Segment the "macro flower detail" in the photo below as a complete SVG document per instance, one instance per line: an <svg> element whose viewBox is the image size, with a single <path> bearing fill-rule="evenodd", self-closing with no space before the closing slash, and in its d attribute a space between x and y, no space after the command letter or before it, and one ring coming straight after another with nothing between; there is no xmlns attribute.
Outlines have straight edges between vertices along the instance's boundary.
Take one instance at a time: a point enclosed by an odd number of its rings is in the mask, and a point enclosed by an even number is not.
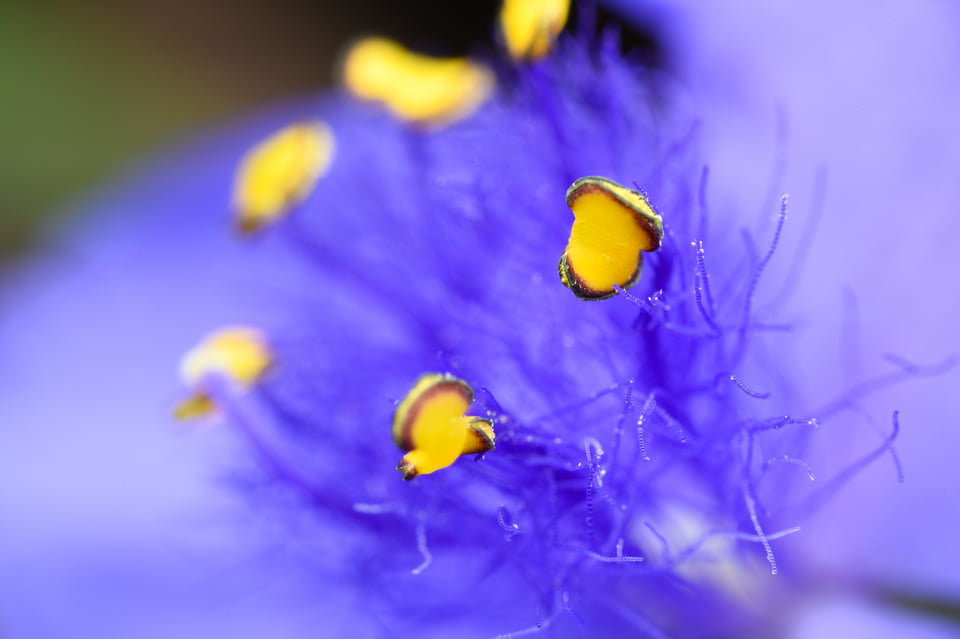
<svg viewBox="0 0 960 639"><path fill-rule="evenodd" d="M236 224L241 233L250 234L279 219L309 195L318 179L323 175L332 160L334 139L330 128L322 121L306 124L296 124L285 127L258 144L245 155L238 169L234 189L234 205Z"/></svg>
<svg viewBox="0 0 960 639"><path fill-rule="evenodd" d="M708 219L706 177L684 118L655 112L655 80L586 33L559 39L552 53L534 65L518 65L498 80L498 90L467 115L436 129L420 126L446 109L388 114L337 101L316 114L337 131L341 143L328 177L297 213L275 222L270 247L303 262L303 290L323 291L321 299L276 307L284 313L266 326L275 350L271 375L246 394L218 391L217 398L272 490L290 493L279 505L281 517L316 520L315 533L351 562L317 570L317 581L337 584L359 571L369 605L386 618L393 634L406 632L418 617L453 605L478 583L506 598L472 628L480 637L552 626L563 634L585 623L613 636L653 627L664 633L735 632L763 616L744 604L780 572L775 552L780 539L798 532L804 509L782 496L824 497L831 485L810 482L804 452L821 416L788 411L767 388L783 388L782 372L757 365L751 347L777 337L774 319L758 315L764 273L776 253L786 216L785 196L767 249L758 254L727 249L706 259ZM378 40L347 55L345 80L383 54L389 64L370 63L379 86L402 92L433 74L433 65ZM578 298L617 298L602 305L581 303L556 283L556 250L566 240L560 276ZM637 181L669 216L665 224L644 195L621 185ZM393 441L406 453L398 466L384 425L392 423ZM604 145L573 144L602 130L609 138ZM496 428L496 453L456 464L460 456L492 449ZM393 466L407 479L429 474L414 483L392 481ZM556 196L566 190L573 226ZM645 278L639 278L642 252L649 252ZM408 380L424 370L441 371L421 376L411 390ZM711 611L691 620L691 605Z"/></svg>
<svg viewBox="0 0 960 639"><path fill-rule="evenodd" d="M642 268L642 252L652 252L660 247L663 236L662 220L642 194L601 177L585 177L577 180L567 191L566 202L576 217L567 246L559 261L559 271L562 283L582 300L602 300L616 295L618 290L632 287L639 280Z"/></svg>
<svg viewBox="0 0 960 639"><path fill-rule="evenodd" d="M393 436L398 447L407 452L397 467L405 480L410 480L419 475L429 474L449 466L461 455L483 453L495 449L495 436L492 422L488 419L463 415L473 401L473 389L463 381L449 375L437 374L428 374L421 377L397 408L393 420Z"/></svg>
<svg viewBox="0 0 960 639"><path fill-rule="evenodd" d="M277 104L170 151L87 205L96 215L71 228L15 283L0 333L6 377L0 387L0 518L0 635L15 637L143 637L510 639L529 636L738 639L919 636L910 624L885 625L888 616L946 601L942 618L958 610L928 576L958 583L950 553L949 471L951 388L918 384L892 401L880 388L947 370L890 354L893 371L874 376L857 351L910 350L891 326L914 338L949 289L916 233L947 237L956 223L931 215L908 232L875 222L879 184L905 183L930 212L932 181L897 179L938 136L875 135L888 110L930 92L872 101L870 119L837 123L819 111L848 114L877 94L891 68L890 34L923 43L922 29L905 19L875 37L858 6L735 11L698 3L578 2L566 32L567 2L506 2L489 44L473 43L470 58L437 61L382 40L364 40L344 58L342 88ZM771 32L798 58L769 72L802 70L770 158L771 121L742 115L739 92L776 99L771 82L753 83L782 47L768 47ZM820 610L849 595L885 622L877 633L859 629ZM820 61L867 57L864 94L825 74ZM818 155L846 127L863 128L857 144ZM846 261L865 272L836 304ZM936 357L952 332L933 329L923 343ZM862 150L887 146L896 162L863 162ZM923 107L951 122L953 102L930 100ZM803 144L816 162L797 172L792 151ZM169 414L182 419L216 418L219 428L186 428ZM937 75L905 72L898 75L911 90ZM888 260L861 259L875 246L895 246ZM507 32L511 15L521 15L514 46ZM851 32L877 45L860 50ZM822 209L831 232L816 232ZM917 47L898 52L914 64ZM811 28L824 45L809 49Z"/></svg>
<svg viewBox="0 0 960 639"><path fill-rule="evenodd" d="M501 9L499 21L501 33L510 56L516 60L536 60L548 55L554 42L566 23L570 8L570 0L505 0Z"/></svg>
<svg viewBox="0 0 960 639"><path fill-rule="evenodd" d="M272 364L272 354L264 336L258 330L247 327L226 327L212 333L184 355L180 367L181 379L193 391L190 397L179 404L175 410L175 416L179 419L191 419L212 415L216 410L215 402L207 386L211 377L218 376L241 389L248 389L258 382Z"/></svg>
<svg viewBox="0 0 960 639"><path fill-rule="evenodd" d="M365 38L354 44L347 52L342 71L345 86L357 97L382 103L396 118L423 125L438 125L447 124L466 117L489 96L494 86L493 73L484 66L464 58L435 58L409 51L398 44L383 38Z"/></svg>

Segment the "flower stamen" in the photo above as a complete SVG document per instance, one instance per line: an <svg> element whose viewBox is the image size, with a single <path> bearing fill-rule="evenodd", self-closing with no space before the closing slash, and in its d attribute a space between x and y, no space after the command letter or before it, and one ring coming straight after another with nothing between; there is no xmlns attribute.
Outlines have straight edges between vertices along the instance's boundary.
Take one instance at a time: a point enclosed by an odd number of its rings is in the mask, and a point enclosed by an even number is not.
<svg viewBox="0 0 960 639"><path fill-rule="evenodd" d="M382 38L366 38L354 44L347 52L343 67L343 80L348 90L360 98L380 102L395 116L404 121L420 124L445 124L464 118L475 110L492 92L495 83L493 73L485 67L464 58L439 59L411 52L395 42Z"/></svg>
<svg viewBox="0 0 960 639"><path fill-rule="evenodd" d="M252 148L243 158L237 171L234 189L234 204L236 225L241 234L250 235L279 220L309 195L318 180L328 169L333 155L334 139L332 131L324 122L292 124L272 135Z"/></svg>
<svg viewBox="0 0 960 639"><path fill-rule="evenodd" d="M575 217L566 249L560 258L559 269L561 281L579 298L585 300L603 300L618 294L618 288L628 289L638 282L642 267L642 252L652 252L660 247L663 236L662 220L642 194L602 177L591 176L578 179L567 191L566 200Z"/></svg>
<svg viewBox="0 0 960 639"><path fill-rule="evenodd" d="M515 60L537 60L548 54L552 48L554 42L567 21L571 0L505 0L499 16L500 30L510 56Z"/></svg>
<svg viewBox="0 0 960 639"><path fill-rule="evenodd" d="M467 383L448 374L426 374L421 377L398 406L393 418L393 437L398 447L407 452L397 466L406 481L419 475L428 474L449 466L461 455L483 453L495 448L493 422L488 419L464 415L473 401L473 390Z"/></svg>
<svg viewBox="0 0 960 639"><path fill-rule="evenodd" d="M228 327L216 331L207 336L196 346L185 354L180 364L180 375L185 384L192 389L192 394L177 406L174 413L177 419L184 420L206 417L214 413L216 409L212 394L205 388L205 380L212 375L223 377L244 391L257 383L273 362L273 356L263 334L258 330L246 327Z"/></svg>

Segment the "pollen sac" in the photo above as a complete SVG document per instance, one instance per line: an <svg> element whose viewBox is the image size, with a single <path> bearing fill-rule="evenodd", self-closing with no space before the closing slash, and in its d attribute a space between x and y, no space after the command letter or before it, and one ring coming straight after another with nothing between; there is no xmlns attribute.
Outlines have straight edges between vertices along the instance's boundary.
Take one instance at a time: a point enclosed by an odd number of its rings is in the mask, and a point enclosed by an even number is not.
<svg viewBox="0 0 960 639"><path fill-rule="evenodd" d="M500 14L500 30L510 56L515 60L534 60L542 58L549 53L554 42L567 21L570 4L570 0L504 0Z"/></svg>
<svg viewBox="0 0 960 639"><path fill-rule="evenodd" d="M234 188L234 208L237 227L242 234L252 234L281 218L310 194L319 178L327 171L333 155L334 137L330 127L321 122L293 124L277 132L251 149L243 158L237 171Z"/></svg>
<svg viewBox="0 0 960 639"><path fill-rule="evenodd" d="M485 101L494 88L494 76L490 70L465 58L438 59L414 53L391 41L381 38L366 38L354 44L347 52L343 66L343 80L349 91L363 99L380 102L396 117L404 121L422 125L447 124L466 117Z"/></svg>
<svg viewBox="0 0 960 639"><path fill-rule="evenodd" d="M204 388L204 382L209 376L216 375L227 379L240 389L248 389L257 383L273 362L273 356L262 333L252 328L240 327L227 327L219 330L209 335L183 357L180 367L180 374L184 383L192 390L192 394L175 408L175 415L178 419L187 420L203 417L213 414L216 408L213 399Z"/></svg>
<svg viewBox="0 0 960 639"><path fill-rule="evenodd" d="M660 246L663 236L662 220L642 194L602 177L591 176L578 179L567 191L566 201L575 216L567 246L559 261L559 272L562 283L582 300L601 300L617 295L616 286L627 290L639 280L642 268L642 252L656 251Z"/></svg>
<svg viewBox="0 0 960 639"><path fill-rule="evenodd" d="M397 470L402 471L404 480L410 480L419 475L429 474L453 464L460 455L482 453L495 449L495 437L492 421L482 418L464 415L473 400L473 390L466 382L446 374L426 374L421 377L398 406L394 414L392 431L395 442L401 450L408 451L397 466Z"/></svg>

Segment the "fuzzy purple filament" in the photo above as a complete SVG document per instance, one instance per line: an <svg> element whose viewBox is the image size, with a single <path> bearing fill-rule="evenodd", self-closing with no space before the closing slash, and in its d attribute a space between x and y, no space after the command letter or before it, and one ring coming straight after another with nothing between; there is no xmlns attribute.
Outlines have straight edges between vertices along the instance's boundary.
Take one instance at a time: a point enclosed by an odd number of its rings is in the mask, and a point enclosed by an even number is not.
<svg viewBox="0 0 960 639"><path fill-rule="evenodd" d="M438 132L421 131L388 118L375 109L319 109L340 140L335 165L310 199L266 238L307 263L312 295L267 329L277 349L277 366L253 398L217 397L228 409L227 422L246 437L263 474L247 477L246 489L262 508L273 508L278 486L292 495L276 515L315 521L304 536L323 535L338 551L318 577L335 582L349 573L370 592L368 604L397 633L415 632L427 620L458 619L473 593L493 591L511 600L510 606L485 601L476 632L509 636L528 625L576 627L583 623L628 633L648 624L668 635L708 627L722 634L763 622L739 598L776 574L775 539L796 530L798 512L788 512L790 487L809 476L762 465L771 455L802 460L809 416L779 417L776 429L757 428L783 411L731 372L750 367L750 346L758 339L776 340L751 310L785 222L785 198L773 236L758 258L747 250L724 255L719 273L708 273L703 258L707 212L697 203L703 162L697 158L694 122L657 108L667 89L655 74L624 62L609 34L564 39L546 64L514 69L493 101L465 121ZM593 173L640 184L665 220L664 247L648 259L639 286L607 302L584 304L559 285L554 266L572 221L559 196L576 177ZM383 434L394 406L416 375L433 370L453 373L478 389L473 413L494 419L497 450L406 485L393 472L397 451ZM700 547L708 537L727 540L720 555L701 556ZM612 590L628 603L629 615L604 610ZM649 522L673 552L662 552L643 531ZM707 311L699 291L709 277L717 291ZM624 424L636 423L639 437L623 437ZM349 313L337 309L343 299L355 302ZM730 220L714 219L709 226L721 230Z"/></svg>

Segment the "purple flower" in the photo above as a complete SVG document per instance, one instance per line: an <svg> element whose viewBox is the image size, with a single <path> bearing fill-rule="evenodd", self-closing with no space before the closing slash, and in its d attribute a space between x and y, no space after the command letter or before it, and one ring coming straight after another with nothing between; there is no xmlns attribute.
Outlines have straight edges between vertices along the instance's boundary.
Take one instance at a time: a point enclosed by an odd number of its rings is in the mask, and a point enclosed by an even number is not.
<svg viewBox="0 0 960 639"><path fill-rule="evenodd" d="M823 636L825 586L842 589L838 627L863 615L908 615L890 602L946 598L956 584L925 560L914 572L886 567L873 540L895 543L901 558L922 557L952 528L932 533L930 505L909 503L916 526L897 520L880 534L835 509L839 503L879 519L886 511L844 501L851 493L868 502L897 495L899 465L921 474L932 440L905 435L923 417L905 383L949 368L947 333L917 309L946 290L944 282L886 269L914 262L897 256L898 237L921 247L929 235L913 237L889 182L849 168L849 113L825 126L841 137L809 143L805 136L826 119L803 99L814 82L799 72L783 85L754 67L757 43L742 33L743 53L718 56L710 35L732 17L702 9L656 17L679 76L641 67L621 55L614 33L567 32L542 60L511 62L491 54L497 89L486 88L442 125L340 94L287 105L214 133L160 162L89 205L106 219L82 218L44 262L24 272L7 295L20 306L0 324L5 386L0 416L5 424L0 516L7 523L0 559L0 621L16 636L367 636L482 637L534 634L662 637ZM662 218L663 246L643 256L639 276L613 283L607 300L579 300L556 272L562 254L583 267L594 251L615 262L602 232L586 229L580 254L573 236L590 217L563 201L572 182L596 175L626 186L607 198L629 209L646 203ZM246 151L288 125L319 120L330 126L334 151L278 216L243 225L251 237L230 233L230 192ZM401 420L400 447L417 450L419 397L407 394L424 373L455 377L469 423L489 422L496 448L403 482L390 424ZM269 350L270 367L251 367L239 386L230 382L231 363L198 369L188 390L176 385L175 363L204 333L236 324L255 327ZM875 326L903 327L874 310L876 284L853 277L859 264L912 305L886 304L928 331L918 343L874 334ZM766 38L787 18L831 45L851 17L841 12L827 20L788 10L749 23ZM217 415L206 428L187 428L169 418L171 408L192 391ZM868 362L887 349L898 353L884 369L862 369L853 337L862 335ZM918 31L933 26L933 7L910 15ZM916 87L955 101L956 92L915 79ZM837 276L846 268L856 292L842 298ZM881 103L873 113L901 125L900 112ZM893 448L899 425L895 407L903 410L905 447ZM743 104L761 114L744 126ZM857 255L857 264L844 267L836 255ZM951 398L926 401L949 411Z"/></svg>

